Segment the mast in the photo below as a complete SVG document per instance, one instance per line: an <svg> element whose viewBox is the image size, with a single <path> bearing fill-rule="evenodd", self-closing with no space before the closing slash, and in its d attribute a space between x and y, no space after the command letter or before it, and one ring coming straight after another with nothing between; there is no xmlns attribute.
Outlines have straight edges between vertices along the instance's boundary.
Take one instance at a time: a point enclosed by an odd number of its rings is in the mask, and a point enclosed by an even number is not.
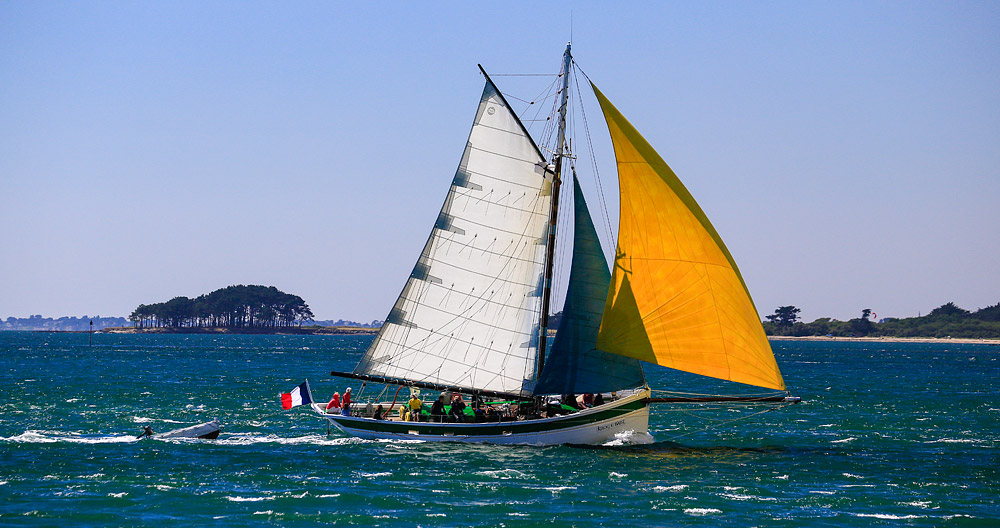
<svg viewBox="0 0 1000 528"><path fill-rule="evenodd" d="M562 81L560 104L559 109L557 144L553 156L555 160L555 172L553 181L549 228L544 277L544 284L539 331L539 343L536 362L535 378L542 372L547 344L547 332L554 260L555 241L561 180L562 161L565 156L565 133L569 75L572 59L570 42L566 47L561 75Z"/></svg>

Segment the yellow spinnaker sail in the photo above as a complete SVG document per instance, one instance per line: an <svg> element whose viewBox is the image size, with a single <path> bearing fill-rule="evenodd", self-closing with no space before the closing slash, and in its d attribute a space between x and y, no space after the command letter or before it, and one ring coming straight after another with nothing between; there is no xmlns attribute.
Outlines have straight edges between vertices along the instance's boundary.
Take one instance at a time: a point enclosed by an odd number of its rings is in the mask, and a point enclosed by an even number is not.
<svg viewBox="0 0 1000 528"><path fill-rule="evenodd" d="M608 124L616 156L621 197L619 236L608 299L597 342L598 349L688 372L757 386L784 390L785 385L747 288L730 253L702 210L671 169L636 130L592 83Z"/></svg>

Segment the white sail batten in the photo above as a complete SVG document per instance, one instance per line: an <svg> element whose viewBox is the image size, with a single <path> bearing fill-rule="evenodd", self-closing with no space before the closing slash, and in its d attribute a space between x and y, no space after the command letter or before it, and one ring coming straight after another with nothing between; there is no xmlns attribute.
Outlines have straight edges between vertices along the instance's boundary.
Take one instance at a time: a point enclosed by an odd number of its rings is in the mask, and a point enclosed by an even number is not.
<svg viewBox="0 0 1000 528"><path fill-rule="evenodd" d="M356 368L355 373L473 389L515 393L530 392L537 353L542 282L551 196L552 176L535 144L494 86L488 79L461 162L431 233L412 272L379 333Z"/></svg>

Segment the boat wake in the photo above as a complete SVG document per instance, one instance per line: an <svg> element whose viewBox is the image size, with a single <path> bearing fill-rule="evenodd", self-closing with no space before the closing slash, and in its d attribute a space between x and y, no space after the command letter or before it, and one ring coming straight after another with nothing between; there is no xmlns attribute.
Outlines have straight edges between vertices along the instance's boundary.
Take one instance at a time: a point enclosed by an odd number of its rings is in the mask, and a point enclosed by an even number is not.
<svg viewBox="0 0 1000 528"><path fill-rule="evenodd" d="M128 443L138 441L134 435L88 435L55 431L33 430L28 430L21 434L9 437L0 437L0 442L21 443L56 443L61 442L91 444Z"/></svg>
<svg viewBox="0 0 1000 528"><path fill-rule="evenodd" d="M633 430L627 430L615 434L615 439L609 441L603 444L604 447L611 447L632 446L653 444L655 441L654 437L647 432L637 433Z"/></svg>

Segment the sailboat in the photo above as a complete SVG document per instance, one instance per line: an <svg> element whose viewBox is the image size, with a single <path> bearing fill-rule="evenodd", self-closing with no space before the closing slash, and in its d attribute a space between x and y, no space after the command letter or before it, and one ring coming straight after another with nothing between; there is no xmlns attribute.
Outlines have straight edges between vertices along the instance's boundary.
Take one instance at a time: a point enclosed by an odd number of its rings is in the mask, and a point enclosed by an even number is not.
<svg viewBox="0 0 1000 528"><path fill-rule="evenodd" d="M789 404L799 400L788 393L746 285L729 250L698 204L666 163L591 81L608 126L616 158L620 191L620 222L614 259L609 268L575 170L568 170L570 154L566 130L567 100L573 57L567 44L559 79L556 146L547 157L483 67L485 85L462 157L429 236L401 292L376 337L352 372L331 372L335 376L399 387L384 415L371 416L370 412L329 413L323 404L313 403L312 408L342 432L362 438L514 444L601 444L629 435L648 436L650 404L720 401ZM645 379L642 362L771 390L766 396L686 396L655 398ZM564 179L572 183L574 225L563 234L573 237L571 263L562 314L550 348L548 335L560 190ZM426 401L405 421L392 410L408 407L396 398L403 387L432 396L439 391L446 406L454 394L471 396L475 406L489 412L451 420L426 418ZM574 395L597 395L593 405L574 405Z"/></svg>

